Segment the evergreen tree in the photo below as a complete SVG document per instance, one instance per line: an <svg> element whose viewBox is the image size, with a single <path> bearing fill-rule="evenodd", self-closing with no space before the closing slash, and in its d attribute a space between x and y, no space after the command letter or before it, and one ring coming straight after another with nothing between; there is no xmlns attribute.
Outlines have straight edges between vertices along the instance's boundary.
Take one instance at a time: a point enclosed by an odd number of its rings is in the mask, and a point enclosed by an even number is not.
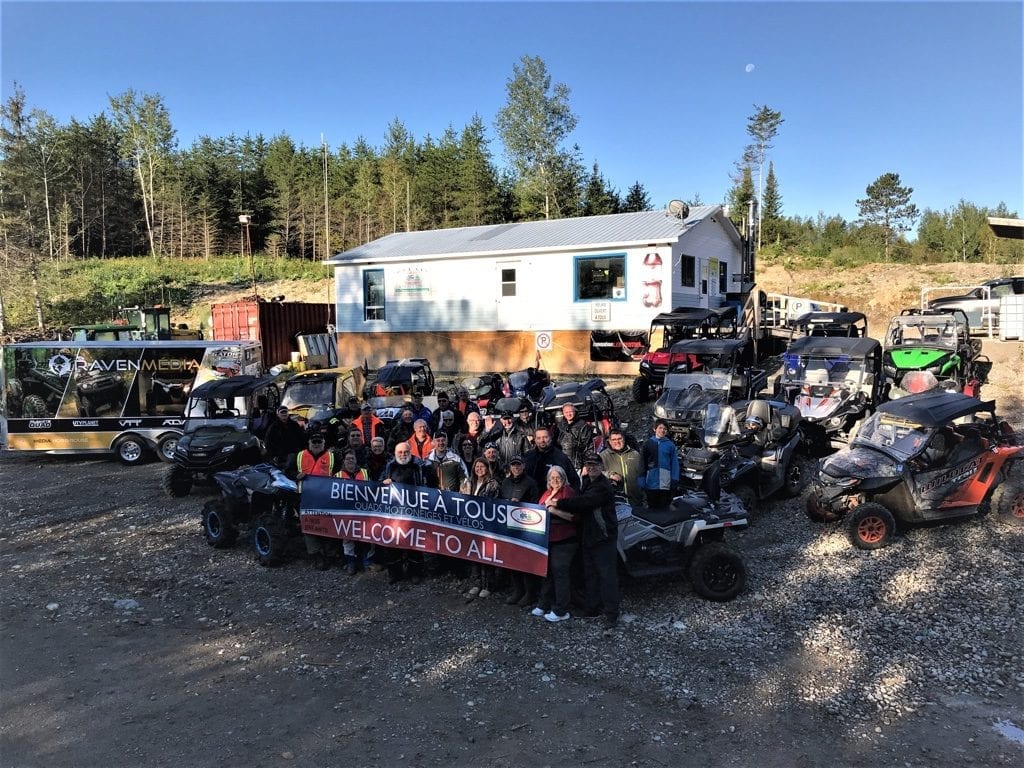
<svg viewBox="0 0 1024 768"><path fill-rule="evenodd" d="M750 163L738 163L736 167L736 174L730 177L734 183L727 196L727 200L730 210L730 218L738 228L743 229L743 224L748 216L750 203L756 199L756 193Z"/></svg>
<svg viewBox="0 0 1024 768"><path fill-rule="evenodd" d="M642 184L637 180L629 189L621 207L620 212L639 212L652 210L651 202L647 193Z"/></svg>
<svg viewBox="0 0 1024 768"><path fill-rule="evenodd" d="M769 161L769 167L765 182L763 198L763 212L762 216L763 240L767 242L773 242L777 243L781 241L786 222L782 216L782 200L774 170L773 163Z"/></svg>
<svg viewBox="0 0 1024 768"><path fill-rule="evenodd" d="M611 187L600 172L596 160L587 181L583 196L582 215L588 216L618 213L621 205L617 191Z"/></svg>
<svg viewBox="0 0 1024 768"><path fill-rule="evenodd" d="M863 222L880 228L884 243L884 259L889 261L891 247L898 233L908 231L918 216L918 209L910 200L914 188L903 186L898 173L886 172L879 177L866 188L866 197L857 201L859 212Z"/></svg>
<svg viewBox="0 0 1024 768"><path fill-rule="evenodd" d="M455 194L454 224L465 226L476 226L508 220L501 215L501 192L499 188L498 174L493 164L483 120L475 113L470 124L464 127L459 140L457 159L458 182Z"/></svg>
<svg viewBox="0 0 1024 768"><path fill-rule="evenodd" d="M763 178L764 163L772 146L771 142L777 134L779 127L784 121L780 112L771 109L767 106L755 106L756 113L748 118L747 133L754 140L746 149L744 158L749 164L758 167L758 240L757 247L760 248L762 223L764 217Z"/></svg>

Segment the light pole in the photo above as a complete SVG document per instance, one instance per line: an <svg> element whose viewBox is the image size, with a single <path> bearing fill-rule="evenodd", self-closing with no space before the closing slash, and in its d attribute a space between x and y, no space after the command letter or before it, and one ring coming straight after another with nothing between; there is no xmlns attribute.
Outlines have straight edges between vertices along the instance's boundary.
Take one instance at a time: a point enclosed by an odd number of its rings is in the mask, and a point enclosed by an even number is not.
<svg viewBox="0 0 1024 768"><path fill-rule="evenodd" d="M247 254L253 290L253 300L258 300L258 295L255 268L251 245L250 230L250 225L252 217L250 214L242 214L237 218L242 228L242 245L243 255Z"/></svg>

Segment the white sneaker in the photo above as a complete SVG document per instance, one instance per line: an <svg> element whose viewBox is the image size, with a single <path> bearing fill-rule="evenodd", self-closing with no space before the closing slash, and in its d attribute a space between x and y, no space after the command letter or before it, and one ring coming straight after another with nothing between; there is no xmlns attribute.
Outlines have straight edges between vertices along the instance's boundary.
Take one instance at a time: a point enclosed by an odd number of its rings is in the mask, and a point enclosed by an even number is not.
<svg viewBox="0 0 1024 768"><path fill-rule="evenodd" d="M490 590L486 588L480 590L478 596L481 598L486 598L490 596L491 594Z"/></svg>
<svg viewBox="0 0 1024 768"><path fill-rule="evenodd" d="M570 619L570 615L568 612L564 614L560 615L551 611L543 615L544 619L549 622L555 623L563 621Z"/></svg>
<svg viewBox="0 0 1024 768"><path fill-rule="evenodd" d="M545 610L539 607L534 607L530 612L532 616L541 617L545 616Z"/></svg>
<svg viewBox="0 0 1024 768"><path fill-rule="evenodd" d="M469 598L474 598L478 596L480 592L480 588L478 586L474 586L467 591L464 595L464 597Z"/></svg>

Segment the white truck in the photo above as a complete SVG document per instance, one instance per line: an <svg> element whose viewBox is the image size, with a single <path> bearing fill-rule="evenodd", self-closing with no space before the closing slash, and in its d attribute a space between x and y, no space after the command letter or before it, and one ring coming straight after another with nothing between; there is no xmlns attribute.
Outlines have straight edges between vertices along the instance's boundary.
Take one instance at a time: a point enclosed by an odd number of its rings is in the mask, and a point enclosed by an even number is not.
<svg viewBox="0 0 1024 768"><path fill-rule="evenodd" d="M241 374L260 375L263 371L261 344L253 341L113 341L107 342L51 341L12 344L3 347L0 369L0 446L10 451L35 451L72 454L113 452L124 464L136 464L153 451L161 460L170 461L184 422L185 408L191 388L206 381Z"/></svg>

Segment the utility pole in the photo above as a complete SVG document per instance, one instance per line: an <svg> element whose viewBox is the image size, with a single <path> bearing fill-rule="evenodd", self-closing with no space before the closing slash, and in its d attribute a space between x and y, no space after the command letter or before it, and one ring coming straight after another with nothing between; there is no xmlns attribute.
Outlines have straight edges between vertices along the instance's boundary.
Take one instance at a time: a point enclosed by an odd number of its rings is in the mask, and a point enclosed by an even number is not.
<svg viewBox="0 0 1024 768"><path fill-rule="evenodd" d="M328 178L328 171L329 171L327 146L322 133L321 138L323 158L323 176L324 190L325 224L324 228L325 236L325 258L330 258L331 254L330 245L329 203Z"/></svg>

